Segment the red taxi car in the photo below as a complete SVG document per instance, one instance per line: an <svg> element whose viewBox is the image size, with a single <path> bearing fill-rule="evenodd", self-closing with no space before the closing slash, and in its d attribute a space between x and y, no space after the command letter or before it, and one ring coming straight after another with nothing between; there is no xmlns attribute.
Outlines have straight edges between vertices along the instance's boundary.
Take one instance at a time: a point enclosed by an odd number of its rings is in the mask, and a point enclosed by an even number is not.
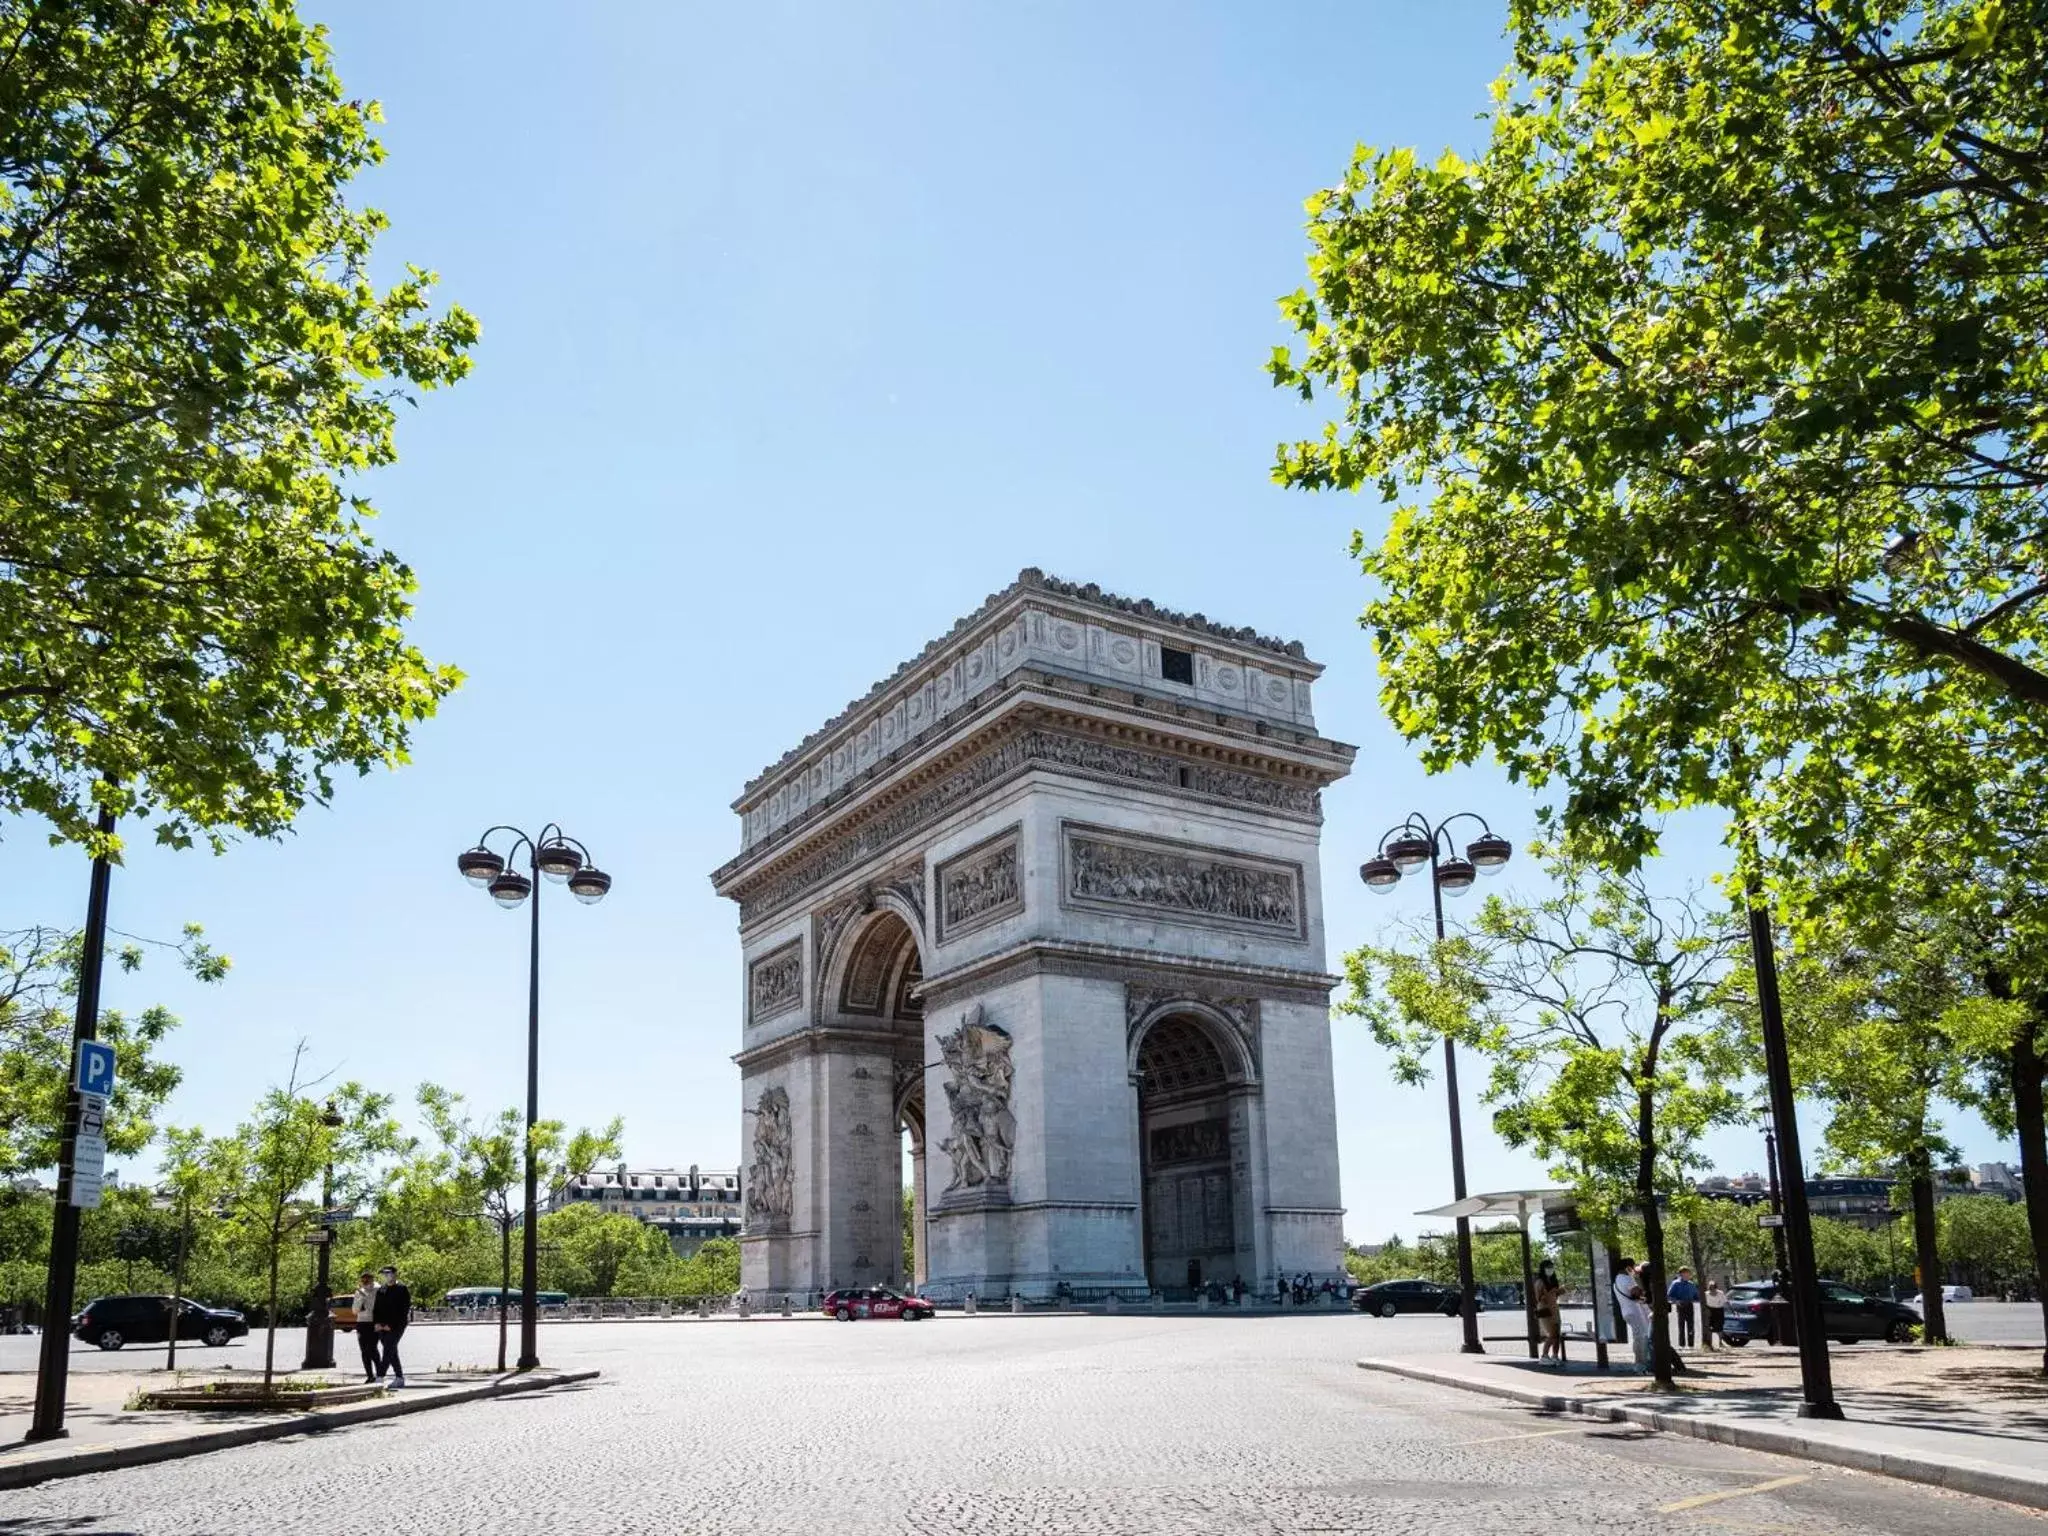
<svg viewBox="0 0 2048 1536"><path fill-rule="evenodd" d="M884 1319L897 1318L913 1321L931 1318L935 1312L934 1304L926 1298L915 1295L906 1296L884 1287L836 1289L825 1296L822 1309L825 1315L844 1321L868 1318Z"/></svg>

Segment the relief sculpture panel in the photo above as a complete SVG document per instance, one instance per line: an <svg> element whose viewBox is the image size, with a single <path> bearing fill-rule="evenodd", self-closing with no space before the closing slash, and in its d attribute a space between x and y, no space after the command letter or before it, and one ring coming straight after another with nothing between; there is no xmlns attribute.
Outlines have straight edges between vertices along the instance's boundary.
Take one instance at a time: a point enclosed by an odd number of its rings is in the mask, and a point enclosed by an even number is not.
<svg viewBox="0 0 2048 1536"><path fill-rule="evenodd" d="M749 1022L757 1024L800 1005L802 995L802 949L800 940L790 942L758 960L751 967L749 981L748 1012Z"/></svg>
<svg viewBox="0 0 2048 1536"><path fill-rule="evenodd" d="M1171 913L1195 920L1263 931L1297 939L1305 937L1300 867L1181 844L1155 841L1069 825L1065 831L1067 900L1077 905Z"/></svg>
<svg viewBox="0 0 2048 1536"><path fill-rule="evenodd" d="M1018 833L1014 828L940 865L937 878L941 941L997 921L1023 909L1018 857Z"/></svg>

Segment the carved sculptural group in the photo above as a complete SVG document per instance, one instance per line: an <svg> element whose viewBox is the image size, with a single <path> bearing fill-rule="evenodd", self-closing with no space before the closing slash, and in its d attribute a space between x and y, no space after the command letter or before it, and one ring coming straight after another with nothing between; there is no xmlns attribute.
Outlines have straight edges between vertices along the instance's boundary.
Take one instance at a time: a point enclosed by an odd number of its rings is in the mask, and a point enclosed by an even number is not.
<svg viewBox="0 0 2048 1536"><path fill-rule="evenodd" d="M793 1205L793 1167L790 1104L786 1090L778 1086L767 1089L758 1101L752 1143L753 1157L748 1170L746 1209L749 1222L788 1219Z"/></svg>
<svg viewBox="0 0 2048 1536"><path fill-rule="evenodd" d="M960 1026L937 1041L950 1073L944 1086L950 1112L951 1132L939 1145L952 1162L952 1177L946 1193L1008 1181L1017 1125L1009 1104L1014 1073L1011 1057L1011 1038L1006 1031L986 1023L979 1003L963 1014Z"/></svg>

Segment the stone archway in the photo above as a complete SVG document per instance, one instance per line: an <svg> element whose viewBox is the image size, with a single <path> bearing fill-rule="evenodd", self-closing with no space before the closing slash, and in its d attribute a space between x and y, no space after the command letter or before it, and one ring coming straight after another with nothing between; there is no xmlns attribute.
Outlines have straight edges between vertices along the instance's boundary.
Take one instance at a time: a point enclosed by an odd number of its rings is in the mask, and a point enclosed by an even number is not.
<svg viewBox="0 0 2048 1536"><path fill-rule="evenodd" d="M863 1191L852 1198L854 1239L843 1246L826 1284L913 1285L916 1273L905 1274L902 1259L902 1205L907 1186L914 1206L915 1255L923 1252L924 1100L923 1096L924 1006L919 990L923 977L921 938L910 917L893 902L880 902L848 925L827 972L821 1020L829 1028L862 1033L862 1052L887 1058L852 1070L872 1073L889 1084L889 1117L881 1123L855 1122L853 1141L841 1175ZM908 1131L911 1166L906 1175L903 1138Z"/></svg>
<svg viewBox="0 0 2048 1536"><path fill-rule="evenodd" d="M1256 1284L1258 1257L1246 1241L1252 1199L1243 1098L1251 1091L1239 1050L1213 1022L1192 1011L1166 1011L1146 1023L1135 1045L1133 1076L1137 1094L1145 1275L1152 1288L1176 1294L1214 1281L1227 1285L1239 1277Z"/></svg>

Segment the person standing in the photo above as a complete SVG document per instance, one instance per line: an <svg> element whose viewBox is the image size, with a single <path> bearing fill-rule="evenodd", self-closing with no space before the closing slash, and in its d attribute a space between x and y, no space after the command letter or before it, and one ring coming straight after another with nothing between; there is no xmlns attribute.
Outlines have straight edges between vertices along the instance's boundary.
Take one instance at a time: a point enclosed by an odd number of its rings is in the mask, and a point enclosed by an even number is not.
<svg viewBox="0 0 2048 1536"><path fill-rule="evenodd" d="M1702 1329L1704 1346L1712 1351L1722 1326L1726 1300L1725 1291L1717 1280L1710 1280L1705 1290L1703 1298L1703 1309L1704 1313Z"/></svg>
<svg viewBox="0 0 2048 1536"><path fill-rule="evenodd" d="M1678 1348L1695 1346L1695 1308L1700 1296L1699 1288L1692 1278L1689 1267L1681 1266L1667 1288L1667 1298L1674 1306L1677 1318Z"/></svg>
<svg viewBox="0 0 2048 1536"><path fill-rule="evenodd" d="M360 1273L358 1290L353 1297L354 1329L365 1374L365 1382L374 1381L378 1374L379 1351L373 1316L378 1290L373 1272L365 1270Z"/></svg>
<svg viewBox="0 0 2048 1536"><path fill-rule="evenodd" d="M1561 1285L1552 1262L1546 1258L1537 1269L1534 1286L1534 1309L1540 1335L1539 1358L1557 1360L1561 1366L1563 1361L1560 1306Z"/></svg>
<svg viewBox="0 0 2048 1536"><path fill-rule="evenodd" d="M381 1283L372 1310L372 1318L380 1351L376 1375L381 1379L388 1373L396 1387L403 1388L405 1384L399 1349L403 1334L409 1322L410 1303L409 1290L399 1279L395 1266L386 1265L380 1272Z"/></svg>
<svg viewBox="0 0 2048 1536"><path fill-rule="evenodd" d="M1614 1283L1613 1290L1628 1329L1635 1362L1639 1369L1649 1370L1652 1358L1651 1317L1646 1294L1640 1282L1637 1263L1625 1256L1620 1262Z"/></svg>

